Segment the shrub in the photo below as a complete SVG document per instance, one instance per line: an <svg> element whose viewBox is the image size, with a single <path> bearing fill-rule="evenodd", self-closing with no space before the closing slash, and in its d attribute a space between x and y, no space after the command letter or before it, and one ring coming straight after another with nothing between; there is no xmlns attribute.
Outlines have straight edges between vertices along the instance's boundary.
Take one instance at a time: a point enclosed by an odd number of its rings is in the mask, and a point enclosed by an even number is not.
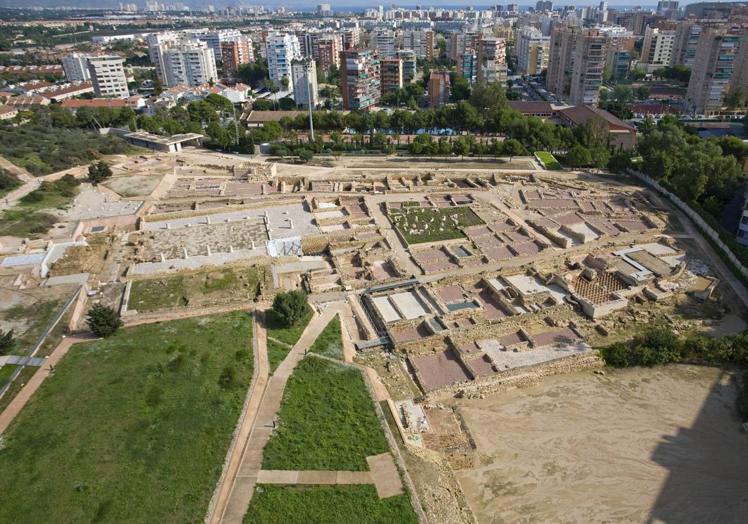
<svg viewBox="0 0 748 524"><path fill-rule="evenodd" d="M88 170L88 179L94 186L112 176L112 172L111 169L107 163L102 161L90 163Z"/></svg>
<svg viewBox="0 0 748 524"><path fill-rule="evenodd" d="M14 346L15 342L14 336L14 332L12 329L4 333L1 329L0 332L0 355L3 355L7 352Z"/></svg>
<svg viewBox="0 0 748 524"><path fill-rule="evenodd" d="M107 337L113 334L122 325L122 321L118 313L112 308L99 304L95 304L89 311L87 319L87 323L92 332L99 337Z"/></svg>
<svg viewBox="0 0 748 524"><path fill-rule="evenodd" d="M236 372L234 366L227 366L223 368L218 380L219 386L225 389L229 389L233 387L236 383Z"/></svg>
<svg viewBox="0 0 748 524"><path fill-rule="evenodd" d="M288 327L292 326L298 323L301 319L305 317L309 307L307 303L307 296L305 292L301 290L295 290L287 292L279 293L275 298L273 302L272 309L280 321Z"/></svg>

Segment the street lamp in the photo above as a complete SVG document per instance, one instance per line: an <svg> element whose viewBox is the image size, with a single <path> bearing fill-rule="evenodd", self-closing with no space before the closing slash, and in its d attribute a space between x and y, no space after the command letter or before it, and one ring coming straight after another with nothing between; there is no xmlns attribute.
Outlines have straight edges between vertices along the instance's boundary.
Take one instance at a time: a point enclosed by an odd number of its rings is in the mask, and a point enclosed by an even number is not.
<svg viewBox="0 0 748 524"><path fill-rule="evenodd" d="M307 84L307 90L309 113L310 138L313 143L315 141L313 123L313 107L312 109L313 102L311 96L311 69L314 63L312 59L307 58L305 65L305 69Z"/></svg>

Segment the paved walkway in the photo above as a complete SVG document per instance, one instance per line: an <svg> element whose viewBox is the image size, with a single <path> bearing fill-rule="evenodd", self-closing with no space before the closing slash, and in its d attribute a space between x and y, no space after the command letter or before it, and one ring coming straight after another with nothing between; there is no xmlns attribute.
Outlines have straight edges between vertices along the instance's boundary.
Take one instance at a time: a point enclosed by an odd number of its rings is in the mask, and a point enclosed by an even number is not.
<svg viewBox="0 0 748 524"><path fill-rule="evenodd" d="M248 394L249 399L239 422L239 431L230 450L210 508L205 522L219 522L231 495L237 473L242 462L243 455L250 437L269 378L269 364L267 354L267 333L264 321L264 313L257 311L255 315L254 330L255 354L255 369L251 387Z"/></svg>
<svg viewBox="0 0 748 524"><path fill-rule="evenodd" d="M218 506L208 522L241 523L246 513L261 470L263 450L273 431L273 424L280 406L287 381L296 366L304 357L305 353L333 317L340 312L342 305L328 307L320 314L315 314L298 341L270 378L260 403L255 421L241 459L241 463L237 472L230 495L222 512Z"/></svg>
<svg viewBox="0 0 748 524"><path fill-rule="evenodd" d="M46 359L42 357L31 357L16 355L7 355L9 356L0 357L0 365L24 365L34 367L38 367L43 365L46 361Z"/></svg>
<svg viewBox="0 0 748 524"><path fill-rule="evenodd" d="M293 485L297 484L308 485L335 485L374 484L380 498L386 498L402 494L404 492L400 476L391 453L388 452L366 458L370 471L365 471L293 470L259 470L257 476L257 484L266 484Z"/></svg>
<svg viewBox="0 0 748 524"><path fill-rule="evenodd" d="M51 368L57 364L67 353L72 346L77 343L95 339L91 336L79 335L81 336L68 336L63 340L46 360L48 365L41 366L31 378L0 414L0 435L4 432L43 382L51 373Z"/></svg>

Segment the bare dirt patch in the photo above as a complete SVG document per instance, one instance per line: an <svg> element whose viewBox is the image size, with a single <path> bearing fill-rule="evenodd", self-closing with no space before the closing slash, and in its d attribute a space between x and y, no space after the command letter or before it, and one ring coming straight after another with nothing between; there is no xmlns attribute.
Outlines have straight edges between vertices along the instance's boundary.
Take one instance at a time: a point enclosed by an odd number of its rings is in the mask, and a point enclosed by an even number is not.
<svg viewBox="0 0 748 524"><path fill-rule="evenodd" d="M543 522L641 522L649 520L671 522L740 522L748 512L748 437L740 430L735 411L735 388L730 374L715 368L677 365L655 369L635 369L611 373L603 377L580 373L547 378L543 384L491 396L485 399L459 401L460 410L482 456L482 466L456 472L463 490L479 522L513 522L529 520Z"/></svg>
<svg viewBox="0 0 748 524"><path fill-rule="evenodd" d="M151 194L163 177L159 175L131 175L129 176L115 177L105 183L106 186L122 196L125 197L146 196Z"/></svg>

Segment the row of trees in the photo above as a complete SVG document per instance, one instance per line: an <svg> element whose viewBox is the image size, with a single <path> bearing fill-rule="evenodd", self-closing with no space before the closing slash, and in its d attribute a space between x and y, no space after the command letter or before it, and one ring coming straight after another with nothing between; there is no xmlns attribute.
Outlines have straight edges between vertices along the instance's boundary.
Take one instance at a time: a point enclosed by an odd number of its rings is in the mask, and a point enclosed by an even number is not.
<svg viewBox="0 0 748 524"><path fill-rule="evenodd" d="M642 126L643 132L638 144L638 150L642 157L641 168L643 172L668 186L683 199L698 204L716 218L720 218L725 205L734 195L737 188L743 181L742 164L748 156L748 147L738 139L729 137L723 139L709 140L701 139L690 131L674 117L665 117L655 125L649 121Z"/></svg>
<svg viewBox="0 0 748 524"><path fill-rule="evenodd" d="M653 328L642 334L636 335L630 342L619 342L600 350L601 356L607 365L618 368L641 366L648 367L676 362L695 362L711 364L736 364L745 368L748 364L748 332L720 338L716 338L694 333L683 336L679 336L667 328ZM748 387L743 387L737 400L738 411L744 421L748 421ZM748 384L748 371L743 371L744 384Z"/></svg>
<svg viewBox="0 0 748 524"><path fill-rule="evenodd" d="M618 342L601 349L601 355L606 364L618 368L622 368L638 366L651 366L687 360L715 363L733 362L743 364L748 364L748 335L739 335L734 337L714 338L693 334L682 337L676 335L668 328L653 328L641 334L635 335L629 342Z"/></svg>

